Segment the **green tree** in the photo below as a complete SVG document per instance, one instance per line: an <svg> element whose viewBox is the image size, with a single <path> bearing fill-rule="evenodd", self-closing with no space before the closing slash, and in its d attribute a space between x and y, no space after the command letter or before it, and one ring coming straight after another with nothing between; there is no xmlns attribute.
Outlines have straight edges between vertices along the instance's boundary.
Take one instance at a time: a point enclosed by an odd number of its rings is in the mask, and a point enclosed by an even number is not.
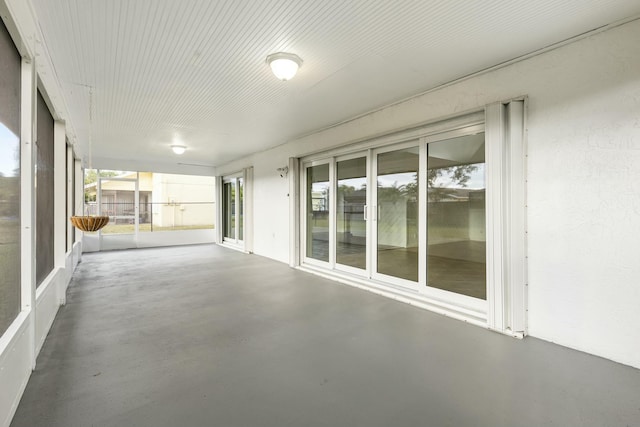
<svg viewBox="0 0 640 427"><path fill-rule="evenodd" d="M96 169L85 169L84 183L85 185L90 184L97 182L97 177L98 177ZM109 177L114 177L119 175L123 172L120 171L102 170L100 172L100 177L104 178Z"/></svg>
<svg viewBox="0 0 640 427"><path fill-rule="evenodd" d="M451 187L457 187L466 188L467 184L471 177L471 174L477 170L479 166L472 164L460 165L443 168L432 168L427 171L427 178L428 198L432 201L438 201L443 199ZM437 185L436 180L443 175L449 176L452 184L448 187L442 187L441 185Z"/></svg>

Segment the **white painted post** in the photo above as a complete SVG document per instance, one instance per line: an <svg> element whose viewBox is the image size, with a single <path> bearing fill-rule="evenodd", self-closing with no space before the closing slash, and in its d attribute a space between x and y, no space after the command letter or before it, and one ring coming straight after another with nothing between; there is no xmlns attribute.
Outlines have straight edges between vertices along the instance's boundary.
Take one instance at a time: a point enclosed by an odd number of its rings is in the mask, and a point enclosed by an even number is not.
<svg viewBox="0 0 640 427"><path fill-rule="evenodd" d="M513 100L506 103L496 103L487 107L486 112L487 214L487 254L488 306L487 321L490 328L517 336L526 335L526 292L527 280L526 257L526 157L524 141L524 100Z"/></svg>
<svg viewBox="0 0 640 427"><path fill-rule="evenodd" d="M84 215L83 211L84 209L84 176L81 159L74 160L75 176L75 196L73 212L74 215ZM83 233L80 229L76 229L75 240L74 244L78 243L78 244L82 245ZM78 250L78 258L82 257L81 256L82 250ZM74 261L74 263L79 262L79 259Z"/></svg>
<svg viewBox="0 0 640 427"><path fill-rule="evenodd" d="M71 221L70 220L70 216L74 215L74 202L73 198L75 182L73 180L74 165L73 150L71 146L67 146L66 153L66 186L67 196L66 200L65 221ZM70 243L70 247L66 249L66 241L65 243L65 251L73 253L73 226L68 222L68 227L66 227L67 234L65 239Z"/></svg>
<svg viewBox="0 0 640 427"><path fill-rule="evenodd" d="M35 66L35 61L23 58L22 62L21 79L21 226L21 299L22 310L29 312L29 324L28 331L30 344L29 355L33 370L35 369L36 357L35 351L36 347L36 335L35 330L36 320L35 245L35 164L36 114L36 103L37 89Z"/></svg>
<svg viewBox="0 0 640 427"><path fill-rule="evenodd" d="M253 167L248 167L243 170L244 188L244 195L243 199L244 205L244 212L244 251L248 253L253 253L253 223L254 225L253 216Z"/></svg>
<svg viewBox="0 0 640 427"><path fill-rule="evenodd" d="M524 100L515 100L510 102L507 108L507 115L509 128L507 132L508 138L507 152L508 170L507 181L509 188L508 206L509 228L507 232L508 238L509 258L508 281L510 290L509 295L509 326L512 333L521 334L526 334L527 277L526 260L526 152L524 138Z"/></svg>
<svg viewBox="0 0 640 427"><path fill-rule="evenodd" d="M215 176L215 201L217 206L215 210L216 216L214 224L215 228L216 244L222 244L223 238L222 220L224 213L222 210L222 196L223 189L222 176Z"/></svg>
<svg viewBox="0 0 640 427"><path fill-rule="evenodd" d="M289 266L295 267L300 265L300 204L300 164L299 159L292 157L288 160L289 198Z"/></svg>
<svg viewBox="0 0 640 427"><path fill-rule="evenodd" d="M65 177L66 167L65 163L66 155L66 141L65 126L64 122L56 120L54 123L54 246L54 269L60 268L64 270L66 267L65 254L66 230L65 226L66 216L65 208L66 198L66 182ZM66 284L66 280L58 280L57 287L58 299L62 305L65 303ZM66 272L62 276L66 278Z"/></svg>
<svg viewBox="0 0 640 427"><path fill-rule="evenodd" d="M503 186L505 178L503 172L505 153L505 112L503 103L495 103L486 107L485 144L486 172L486 208L487 252L487 301L488 305L487 316L488 327L501 331L506 331L507 323L504 314L504 308L508 297L505 279L505 267L503 225L505 221L503 209L505 196Z"/></svg>

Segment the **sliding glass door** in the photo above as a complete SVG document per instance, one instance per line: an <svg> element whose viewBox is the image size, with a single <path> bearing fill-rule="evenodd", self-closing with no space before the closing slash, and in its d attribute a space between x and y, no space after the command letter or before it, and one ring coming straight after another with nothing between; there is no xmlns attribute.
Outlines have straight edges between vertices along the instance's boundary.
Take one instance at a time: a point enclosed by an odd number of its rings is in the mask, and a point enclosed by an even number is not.
<svg viewBox="0 0 640 427"><path fill-rule="evenodd" d="M427 231L428 240L427 257L427 283L429 287L448 291L480 299L486 300L486 246L485 201L486 188L485 175L485 152L484 133L477 133L428 143L427 174L428 200L427 209L428 214Z"/></svg>
<svg viewBox="0 0 640 427"><path fill-rule="evenodd" d="M336 201L335 205L336 225L335 237L336 245L335 249L336 255L335 260L338 268L342 267L366 270L367 264L367 180L367 156L359 156L336 161Z"/></svg>
<svg viewBox="0 0 640 427"><path fill-rule="evenodd" d="M225 177L223 181L222 200L222 207L223 237L224 241L234 244L242 244L244 237L244 217L243 213L244 191L243 178L238 176Z"/></svg>
<svg viewBox="0 0 640 427"><path fill-rule="evenodd" d="M375 151L374 180L376 187L375 197L373 203L375 210L373 214L375 241L373 256L375 267L374 276L383 280L413 288L417 286L419 269L419 227L418 223L419 199L419 151L418 140L400 148L383 149Z"/></svg>
<svg viewBox="0 0 640 427"><path fill-rule="evenodd" d="M331 195L330 184L330 166L328 162L323 164L313 164L306 168L306 187L305 191L306 207L306 257L313 260L322 261L328 263L330 260L329 249L330 231L330 199Z"/></svg>
<svg viewBox="0 0 640 427"><path fill-rule="evenodd" d="M470 127L411 140L347 155L331 156L304 162L301 170L303 209L302 217L303 263L357 275L380 284L387 284L443 300L460 301L471 299L484 303L486 299L485 152L483 125Z"/></svg>

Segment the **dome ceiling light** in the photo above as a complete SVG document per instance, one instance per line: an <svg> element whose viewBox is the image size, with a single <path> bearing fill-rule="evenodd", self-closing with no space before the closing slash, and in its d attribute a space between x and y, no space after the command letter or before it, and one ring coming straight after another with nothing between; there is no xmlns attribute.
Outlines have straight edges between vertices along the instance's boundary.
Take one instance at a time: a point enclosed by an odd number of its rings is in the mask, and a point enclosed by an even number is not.
<svg viewBox="0 0 640 427"><path fill-rule="evenodd" d="M303 62L301 58L294 54L282 52L278 52L267 56L266 61L270 66L274 74L279 80L288 81L294 77L301 66Z"/></svg>
<svg viewBox="0 0 640 427"><path fill-rule="evenodd" d="M179 155L183 154L186 150L186 147L182 145L171 145L171 147L174 153L178 155Z"/></svg>

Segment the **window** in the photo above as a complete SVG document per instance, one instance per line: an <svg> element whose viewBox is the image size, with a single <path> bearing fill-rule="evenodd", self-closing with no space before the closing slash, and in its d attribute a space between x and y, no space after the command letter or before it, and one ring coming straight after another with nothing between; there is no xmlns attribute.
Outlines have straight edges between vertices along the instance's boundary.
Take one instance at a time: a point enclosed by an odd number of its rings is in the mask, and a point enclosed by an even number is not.
<svg viewBox="0 0 640 427"><path fill-rule="evenodd" d="M54 120L40 92L38 90L37 105L37 133L36 148L37 152L36 175L36 278L37 287L43 283L44 279L53 271L54 265Z"/></svg>
<svg viewBox="0 0 640 427"><path fill-rule="evenodd" d="M21 59L4 24L0 18L0 157L0 335L2 335L21 310L20 265L20 147Z"/></svg>
<svg viewBox="0 0 640 427"><path fill-rule="evenodd" d="M138 233L208 229L214 229L214 177L145 172L110 170L85 170L85 212L91 215L101 214L110 217L109 224L99 232L103 235L134 235Z"/></svg>

